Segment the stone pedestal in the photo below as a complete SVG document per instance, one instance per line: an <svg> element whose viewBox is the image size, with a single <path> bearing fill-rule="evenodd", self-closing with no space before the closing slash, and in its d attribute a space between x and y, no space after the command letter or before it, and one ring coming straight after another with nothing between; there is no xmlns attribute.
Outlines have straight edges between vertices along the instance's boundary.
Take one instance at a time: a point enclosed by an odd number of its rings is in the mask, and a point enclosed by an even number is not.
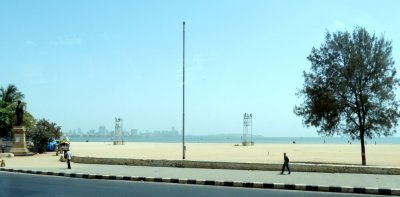
<svg viewBox="0 0 400 197"><path fill-rule="evenodd" d="M13 146L10 151L12 153L16 156L19 156L32 155L32 153L30 153L26 147L25 134L25 128L22 126L14 126L12 130L13 134Z"/></svg>

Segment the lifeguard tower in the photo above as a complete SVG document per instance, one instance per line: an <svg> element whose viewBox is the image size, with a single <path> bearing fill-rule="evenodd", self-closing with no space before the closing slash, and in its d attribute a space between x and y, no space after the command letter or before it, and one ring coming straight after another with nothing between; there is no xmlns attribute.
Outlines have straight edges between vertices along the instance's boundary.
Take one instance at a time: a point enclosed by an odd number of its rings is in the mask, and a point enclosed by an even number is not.
<svg viewBox="0 0 400 197"><path fill-rule="evenodd" d="M244 113L243 118L243 128L242 141L242 145L245 146L250 146L254 145L254 144L252 136L252 114Z"/></svg>
<svg viewBox="0 0 400 197"><path fill-rule="evenodd" d="M115 127L114 136L113 145L124 145L124 140L122 139L123 133L123 119L121 118L115 118Z"/></svg>

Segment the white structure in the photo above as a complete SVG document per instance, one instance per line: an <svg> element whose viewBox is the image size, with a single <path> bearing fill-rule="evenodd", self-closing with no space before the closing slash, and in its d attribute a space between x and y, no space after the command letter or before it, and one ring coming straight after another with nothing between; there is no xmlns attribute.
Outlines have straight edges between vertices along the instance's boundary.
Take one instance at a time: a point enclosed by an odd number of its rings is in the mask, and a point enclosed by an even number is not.
<svg viewBox="0 0 400 197"><path fill-rule="evenodd" d="M118 138L123 136L123 122L122 118L115 118L115 128L114 135L115 139L113 141L113 145L124 145L124 141L121 137L120 139Z"/></svg>
<svg viewBox="0 0 400 197"><path fill-rule="evenodd" d="M123 133L123 119L121 118L115 118L115 127L114 136L117 137L121 137Z"/></svg>
<svg viewBox="0 0 400 197"><path fill-rule="evenodd" d="M243 129L242 140L242 144L243 146L254 145L254 143L252 137L252 114L250 113L251 114L244 113L243 118Z"/></svg>

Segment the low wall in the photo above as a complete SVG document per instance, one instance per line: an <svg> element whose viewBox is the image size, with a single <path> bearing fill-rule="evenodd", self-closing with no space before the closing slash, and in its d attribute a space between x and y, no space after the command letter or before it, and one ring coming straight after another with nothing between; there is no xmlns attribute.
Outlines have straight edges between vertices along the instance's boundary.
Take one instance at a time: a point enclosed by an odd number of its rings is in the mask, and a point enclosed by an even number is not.
<svg viewBox="0 0 400 197"><path fill-rule="evenodd" d="M14 154L12 153L0 153L0 158L9 158L14 157Z"/></svg>
<svg viewBox="0 0 400 197"><path fill-rule="evenodd" d="M169 167L194 168L223 169L250 170L273 171L280 171L283 164L250 163L227 162L209 161L201 161L179 160L153 160L135 159L113 158L105 158L85 157L73 156L72 161L77 163L94 164L122 165L139 166ZM345 165L314 164L290 164L291 171L298 172L316 172L339 173L349 173L372 174L400 175L400 168L367 166Z"/></svg>

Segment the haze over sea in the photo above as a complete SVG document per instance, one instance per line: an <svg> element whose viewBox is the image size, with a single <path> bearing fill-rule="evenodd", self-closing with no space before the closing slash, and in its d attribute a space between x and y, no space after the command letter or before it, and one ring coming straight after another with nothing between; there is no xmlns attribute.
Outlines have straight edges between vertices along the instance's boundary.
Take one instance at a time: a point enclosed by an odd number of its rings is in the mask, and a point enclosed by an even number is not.
<svg viewBox="0 0 400 197"><path fill-rule="evenodd" d="M294 140L298 144L324 144L324 140L326 144L347 144L349 140L352 144L359 144L359 140L351 140L350 138L342 137L276 137L269 137L257 136L252 138L256 145L258 144L291 144ZM224 143L241 144L241 136L187 136L185 139L185 143ZM122 139L126 142L146 142L169 143L182 143L182 136L168 137L134 137L130 136L128 137L120 137L117 139ZM90 137L70 137L71 142L112 142L114 138L110 136L106 137L97 137L94 136ZM400 144L400 137L381 137L367 140L367 145L376 143L379 144Z"/></svg>

